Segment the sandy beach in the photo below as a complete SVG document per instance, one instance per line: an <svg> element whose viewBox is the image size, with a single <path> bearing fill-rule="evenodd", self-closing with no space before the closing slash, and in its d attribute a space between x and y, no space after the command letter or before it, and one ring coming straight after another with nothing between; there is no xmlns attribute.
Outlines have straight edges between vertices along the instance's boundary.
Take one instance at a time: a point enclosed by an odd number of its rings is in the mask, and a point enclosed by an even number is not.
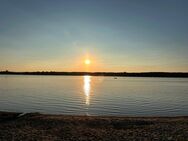
<svg viewBox="0 0 188 141"><path fill-rule="evenodd" d="M88 116L80 116L58 115L51 115L35 113L30 113L26 114L6 112L0 112L0 141L19 141L23 140L36 141L89 141L134 141L187 141L188 139L188 117L122 117Z"/></svg>

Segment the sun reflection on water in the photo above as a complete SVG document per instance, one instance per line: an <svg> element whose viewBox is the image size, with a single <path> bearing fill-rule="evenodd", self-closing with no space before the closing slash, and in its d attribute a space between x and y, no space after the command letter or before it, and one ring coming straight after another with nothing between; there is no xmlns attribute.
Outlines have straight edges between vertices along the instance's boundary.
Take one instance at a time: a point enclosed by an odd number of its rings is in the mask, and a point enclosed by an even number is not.
<svg viewBox="0 0 188 141"><path fill-rule="evenodd" d="M84 92L86 101L85 102L86 105L90 105L90 88L91 76L84 76Z"/></svg>

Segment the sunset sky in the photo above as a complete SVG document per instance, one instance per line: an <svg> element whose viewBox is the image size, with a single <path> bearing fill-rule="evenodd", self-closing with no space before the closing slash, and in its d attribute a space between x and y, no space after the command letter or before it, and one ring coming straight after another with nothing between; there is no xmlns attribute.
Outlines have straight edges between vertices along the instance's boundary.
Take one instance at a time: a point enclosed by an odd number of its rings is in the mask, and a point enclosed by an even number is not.
<svg viewBox="0 0 188 141"><path fill-rule="evenodd" d="M155 71L188 72L188 0L0 0L0 70L23 71L112 71L121 72L119 71L136 72ZM88 58L90 63L85 63Z"/></svg>

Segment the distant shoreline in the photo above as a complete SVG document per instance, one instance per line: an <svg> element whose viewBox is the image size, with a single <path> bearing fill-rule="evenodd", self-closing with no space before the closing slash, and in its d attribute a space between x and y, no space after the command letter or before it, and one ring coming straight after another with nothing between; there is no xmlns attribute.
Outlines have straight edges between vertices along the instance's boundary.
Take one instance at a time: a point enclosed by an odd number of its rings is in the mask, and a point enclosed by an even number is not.
<svg viewBox="0 0 188 141"><path fill-rule="evenodd" d="M0 71L0 75L53 75L75 76L81 76L85 75L96 76L103 76L120 77L164 77L181 78L188 78L188 72L138 72L140 73L132 72L64 72L46 71L28 72L20 72L4 71Z"/></svg>

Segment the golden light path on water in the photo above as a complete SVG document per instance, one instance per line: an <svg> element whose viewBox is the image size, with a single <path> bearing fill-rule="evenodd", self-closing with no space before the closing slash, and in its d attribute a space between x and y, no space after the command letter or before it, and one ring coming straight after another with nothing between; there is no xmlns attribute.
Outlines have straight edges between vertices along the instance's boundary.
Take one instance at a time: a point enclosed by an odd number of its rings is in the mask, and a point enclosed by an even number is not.
<svg viewBox="0 0 188 141"><path fill-rule="evenodd" d="M85 103L86 105L90 105L90 88L91 76L84 76L84 86L83 90L84 88L85 100L86 98Z"/></svg>

